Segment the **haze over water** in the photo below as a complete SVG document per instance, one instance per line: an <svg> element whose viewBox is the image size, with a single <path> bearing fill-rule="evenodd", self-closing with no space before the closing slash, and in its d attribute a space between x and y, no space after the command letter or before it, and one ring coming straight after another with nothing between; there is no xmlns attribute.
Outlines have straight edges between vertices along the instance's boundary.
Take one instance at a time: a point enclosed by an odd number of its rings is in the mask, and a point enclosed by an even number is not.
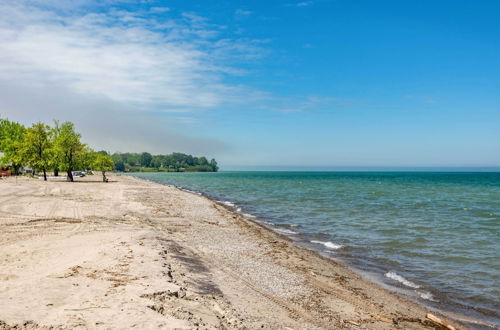
<svg viewBox="0 0 500 330"><path fill-rule="evenodd" d="M384 284L432 306L443 307L481 318L499 326L500 294L498 287L500 276L499 236L500 222L500 173L380 172L220 172L216 173L134 173L138 177L199 191L224 202L243 213L254 215L278 231L334 257L340 258Z"/></svg>

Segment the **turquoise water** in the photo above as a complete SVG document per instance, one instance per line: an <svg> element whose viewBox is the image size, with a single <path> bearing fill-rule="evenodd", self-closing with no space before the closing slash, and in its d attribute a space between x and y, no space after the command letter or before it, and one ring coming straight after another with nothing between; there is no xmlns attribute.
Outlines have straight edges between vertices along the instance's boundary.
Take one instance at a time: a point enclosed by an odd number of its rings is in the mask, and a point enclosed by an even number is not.
<svg viewBox="0 0 500 330"><path fill-rule="evenodd" d="M257 216L258 220L287 235L298 242L315 248L323 253L342 260L379 282L428 305L451 310L499 325L500 295L500 242L499 238L500 218L500 173L360 172L220 172L216 173L137 173L132 175L161 183L166 183L201 192L222 202L245 214Z"/></svg>

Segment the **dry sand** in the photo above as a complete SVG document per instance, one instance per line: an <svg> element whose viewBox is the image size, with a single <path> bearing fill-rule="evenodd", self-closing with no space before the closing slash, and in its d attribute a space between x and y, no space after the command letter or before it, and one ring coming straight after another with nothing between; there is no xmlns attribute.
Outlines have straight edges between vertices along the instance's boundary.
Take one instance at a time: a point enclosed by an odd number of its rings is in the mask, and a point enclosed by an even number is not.
<svg viewBox="0 0 500 330"><path fill-rule="evenodd" d="M433 323L425 319L425 309L361 278L344 267L313 252L296 246L290 241L240 216L204 197L181 191L175 188L121 176L111 176L111 183L97 182L101 177L95 176L74 183L50 182L25 178L0 179L0 329L50 328L113 329L154 329L158 328L201 329L413 329L434 328Z"/></svg>

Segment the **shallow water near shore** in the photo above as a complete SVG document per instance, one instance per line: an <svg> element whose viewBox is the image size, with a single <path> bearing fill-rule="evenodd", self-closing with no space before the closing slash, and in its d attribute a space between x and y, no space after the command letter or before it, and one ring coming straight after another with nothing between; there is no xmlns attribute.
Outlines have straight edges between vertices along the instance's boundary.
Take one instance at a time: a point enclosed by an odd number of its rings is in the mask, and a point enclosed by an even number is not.
<svg viewBox="0 0 500 330"><path fill-rule="evenodd" d="M221 172L217 173L132 173L137 177L201 192L240 212L257 218L279 232L290 237L299 243L316 249L329 256L343 260L376 281L433 307L480 319L492 324L500 325L500 291L498 287L500 276L499 236L500 222L500 173L379 172Z"/></svg>

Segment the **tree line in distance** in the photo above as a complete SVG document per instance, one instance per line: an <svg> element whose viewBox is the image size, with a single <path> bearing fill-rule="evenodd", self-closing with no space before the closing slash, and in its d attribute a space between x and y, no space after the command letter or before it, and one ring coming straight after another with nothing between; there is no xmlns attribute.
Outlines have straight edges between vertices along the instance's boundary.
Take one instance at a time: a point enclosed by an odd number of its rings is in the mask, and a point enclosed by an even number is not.
<svg viewBox="0 0 500 330"><path fill-rule="evenodd" d="M75 131L74 123L70 122L59 123L56 119L53 126L39 122L27 127L7 119L0 118L0 168L10 168L14 175L18 175L21 169L27 166L36 171L43 173L44 180L47 180L47 172L52 171L56 177L61 172L66 172L68 181L74 181L73 172L77 170L92 170L102 172L103 181L107 182L105 171L172 171L176 172L189 171L216 172L219 168L214 158L210 162L204 157L197 157L181 153L174 153L166 155L152 155L146 152L140 153L115 153L111 155L105 151L95 151L81 141L81 134Z"/></svg>

